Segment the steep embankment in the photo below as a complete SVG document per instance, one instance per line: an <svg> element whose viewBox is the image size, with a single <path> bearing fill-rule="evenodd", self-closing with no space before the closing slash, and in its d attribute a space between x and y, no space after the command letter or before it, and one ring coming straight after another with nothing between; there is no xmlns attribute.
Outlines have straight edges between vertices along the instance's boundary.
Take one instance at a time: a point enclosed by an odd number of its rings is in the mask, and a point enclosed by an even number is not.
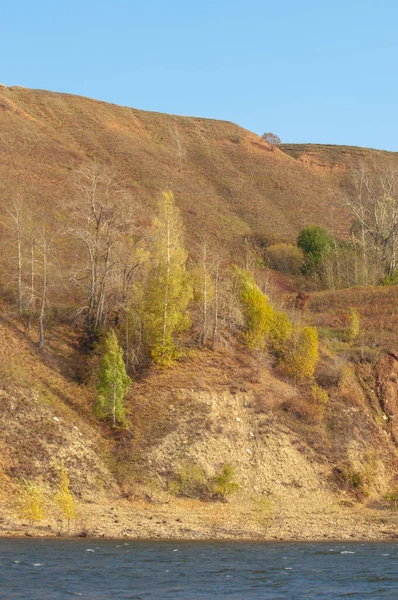
<svg viewBox="0 0 398 600"><path fill-rule="evenodd" d="M93 388L74 383L76 365L83 366L87 359L80 354L74 333L62 326L50 332L48 348L40 353L14 320L3 318L0 327L2 343L0 401L1 471L1 529L3 533L46 535L60 531L62 519L53 500L61 461L67 467L79 512L70 532L80 535L193 538L278 538L290 539L355 538L382 539L396 535L396 517L381 499L390 488L397 456L377 398L370 397L353 371L342 373L342 365L324 356L318 372L331 396L326 408L319 411L307 391L281 379L268 361L262 364L238 347L228 353L199 351L166 372L154 369L134 382L128 403L131 426L115 438L106 427L99 426L92 416ZM18 477L28 478L40 484L47 494L47 515L33 530L18 511ZM195 499L195 486L210 482L224 464L232 465L239 488L226 502ZM353 488L349 473L361 474L363 487Z"/></svg>

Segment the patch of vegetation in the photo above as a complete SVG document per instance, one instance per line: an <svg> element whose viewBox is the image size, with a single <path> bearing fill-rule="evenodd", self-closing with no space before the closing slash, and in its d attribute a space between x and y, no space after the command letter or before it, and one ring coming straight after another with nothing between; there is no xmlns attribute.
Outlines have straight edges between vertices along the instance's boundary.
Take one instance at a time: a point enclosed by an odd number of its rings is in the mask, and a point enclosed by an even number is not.
<svg viewBox="0 0 398 600"><path fill-rule="evenodd" d="M362 500L368 497L374 484L375 470L374 458L370 455L362 463L360 468L353 466L350 462L345 463L334 469L335 481L348 492L354 495L358 500Z"/></svg>
<svg viewBox="0 0 398 600"><path fill-rule="evenodd" d="M226 501L228 497L239 489L239 485L235 478L235 470L230 464L223 464L218 472L213 477L209 477L200 466L192 462L185 463L172 481L168 481L168 491L174 495L211 501Z"/></svg>

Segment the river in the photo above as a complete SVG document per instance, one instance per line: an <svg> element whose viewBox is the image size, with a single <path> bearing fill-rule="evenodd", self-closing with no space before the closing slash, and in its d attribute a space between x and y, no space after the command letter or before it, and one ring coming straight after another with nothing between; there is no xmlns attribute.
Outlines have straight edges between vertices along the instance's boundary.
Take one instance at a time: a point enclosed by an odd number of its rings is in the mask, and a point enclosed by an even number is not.
<svg viewBox="0 0 398 600"><path fill-rule="evenodd" d="M49 600L78 598L99 600L106 599L190 599L201 598L310 600L344 598L365 600L398 599L398 543L279 543L130 541L126 540L76 540L0 539L0 599Z"/></svg>

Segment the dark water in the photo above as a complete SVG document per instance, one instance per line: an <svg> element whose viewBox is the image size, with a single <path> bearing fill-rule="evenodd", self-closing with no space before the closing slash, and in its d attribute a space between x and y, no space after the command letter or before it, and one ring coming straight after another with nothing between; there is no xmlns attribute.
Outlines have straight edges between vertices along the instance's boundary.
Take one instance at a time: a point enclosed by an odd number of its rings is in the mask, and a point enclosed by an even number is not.
<svg viewBox="0 0 398 600"><path fill-rule="evenodd" d="M193 598L280 599L288 600L303 599L330 600L334 598L365 599L398 599L398 544L270 543L139 542L70 540L14 540L0 539L0 598L8 600L19 599L51 600L76 598L91 599L189 599Z"/></svg>

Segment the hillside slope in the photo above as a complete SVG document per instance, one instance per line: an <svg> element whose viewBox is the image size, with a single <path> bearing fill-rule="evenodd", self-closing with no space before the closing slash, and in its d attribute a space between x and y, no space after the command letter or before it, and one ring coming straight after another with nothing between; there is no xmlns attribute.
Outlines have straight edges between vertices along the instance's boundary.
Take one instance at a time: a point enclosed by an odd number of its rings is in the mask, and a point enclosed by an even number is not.
<svg viewBox="0 0 398 600"><path fill-rule="evenodd" d="M56 534L65 526L54 501L62 463L66 467L79 512L71 532L82 535L193 538L278 538L291 539L354 538L382 539L397 535L397 519L385 497L395 486L398 434L391 428L391 415L377 394L377 372L371 363L350 360L362 349L348 347L346 342L327 338L329 327L344 330L346 305L364 304L370 320L374 298L381 302L387 319L394 293L352 291L314 294L307 314L294 316L299 321L320 327L323 345L316 377L330 397L323 406L314 402L310 385L300 385L280 374L270 354L259 356L243 348L238 336L232 337L226 350L190 347L180 361L167 371L148 365L135 375L127 402L128 428L115 431L94 417L95 375L98 365L98 349L89 355L79 344L78 325L67 322L62 307L55 306L43 349L38 348L36 333L27 330L5 302L0 307L0 523L3 533ZM183 216L190 243L205 234L219 250L234 256L246 235L284 241L295 237L300 228L311 223L329 226L340 235L347 233L350 221L340 202L342 188L349 191L349 169L359 158L370 162L396 160L395 154L351 148L284 145L273 152L261 138L231 123L142 112L69 95L0 86L0 208L21 191L37 215L56 211L72 192L73 170L91 160L113 167L137 201L153 206L162 190L172 187ZM35 481L45 492L48 509L44 521L31 530L19 508L22 479ZM238 489L225 501L213 492L224 466L231 467ZM396 406L395 364L386 381ZM294 281L285 281L284 290L294 291ZM396 334L385 327L388 344Z"/></svg>
<svg viewBox="0 0 398 600"><path fill-rule="evenodd" d="M307 147L283 146L273 152L260 137L229 122L145 112L69 95L15 87L11 88L0 86L0 124L1 130L0 201L12 197L16 189L24 189L32 204L43 208L62 202L71 192L71 174L75 168L92 159L112 166L139 200L153 205L162 189L171 187L182 210L190 238L198 237L198 230L203 230L227 250L232 250L245 236L257 234L274 239L293 238L304 225L314 223L331 227L340 234L347 230L349 218L339 203L341 172L356 153L355 149L333 147L333 168L329 168L330 152L321 146ZM369 159L391 155L366 150ZM316 162L320 168L307 168Z"/></svg>

